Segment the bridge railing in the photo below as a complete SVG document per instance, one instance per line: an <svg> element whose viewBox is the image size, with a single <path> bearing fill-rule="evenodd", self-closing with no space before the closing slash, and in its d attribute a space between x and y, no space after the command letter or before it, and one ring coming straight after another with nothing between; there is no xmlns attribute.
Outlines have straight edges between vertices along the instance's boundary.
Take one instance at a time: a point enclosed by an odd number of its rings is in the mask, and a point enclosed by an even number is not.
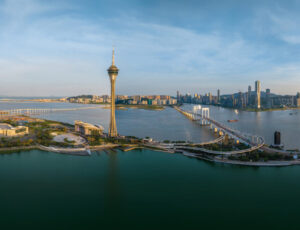
<svg viewBox="0 0 300 230"><path fill-rule="evenodd" d="M80 110L93 109L102 108L98 106L93 106L91 107L87 107L69 108L28 108L16 109L2 110L0 111L0 115L23 115L44 113L48 113L66 111L73 111Z"/></svg>
<svg viewBox="0 0 300 230"><path fill-rule="evenodd" d="M263 137L255 135L247 134L241 132L241 131L228 127L225 125L211 118L205 117L198 113L196 113L193 111L185 111L178 107L173 107L177 110L187 116L198 116L202 118L200 119L205 119L211 123L211 125L215 125L216 126L222 131L246 144L251 146L253 147L257 147L257 146L261 147L263 146L265 142ZM193 120L198 120L196 119L195 119Z"/></svg>

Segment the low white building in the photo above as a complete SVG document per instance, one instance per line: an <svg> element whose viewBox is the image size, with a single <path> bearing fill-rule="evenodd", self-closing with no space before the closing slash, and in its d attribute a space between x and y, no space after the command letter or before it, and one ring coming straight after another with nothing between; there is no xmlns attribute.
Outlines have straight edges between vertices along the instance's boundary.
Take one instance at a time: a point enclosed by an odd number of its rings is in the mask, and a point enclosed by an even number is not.
<svg viewBox="0 0 300 230"><path fill-rule="evenodd" d="M15 136L22 136L29 133L29 131L28 127L24 126L20 126L14 127L9 124L5 123L0 123L0 136L14 137Z"/></svg>
<svg viewBox="0 0 300 230"><path fill-rule="evenodd" d="M80 121L75 120L75 131L83 135L90 135L97 134L102 135L104 130L105 129L101 126L100 125L98 126Z"/></svg>

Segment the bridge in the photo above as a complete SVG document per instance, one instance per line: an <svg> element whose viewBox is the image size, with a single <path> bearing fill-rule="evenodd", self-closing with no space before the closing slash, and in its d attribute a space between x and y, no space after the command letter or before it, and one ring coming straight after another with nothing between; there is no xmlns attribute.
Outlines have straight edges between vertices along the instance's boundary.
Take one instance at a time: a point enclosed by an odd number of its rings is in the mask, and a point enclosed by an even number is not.
<svg viewBox="0 0 300 230"><path fill-rule="evenodd" d="M221 135L217 138L213 140L205 142L197 143L179 143L174 145L176 146L201 146L208 145L220 142L224 140L225 139L225 135L221 134L223 135Z"/></svg>
<svg viewBox="0 0 300 230"><path fill-rule="evenodd" d="M22 115L35 115L49 113L57 112L70 111L82 110L93 109L102 108L98 106L89 106L91 107L86 107L68 108L28 108L14 109L4 110L0 110L0 116L5 116Z"/></svg>
<svg viewBox="0 0 300 230"><path fill-rule="evenodd" d="M201 124L206 123L210 124L210 126L215 132L219 132L222 137L225 133L232 138L241 142L251 147L250 148L239 150L223 152L224 151L217 151L209 150L204 148L196 147L191 147L185 146L184 149L196 150L210 154L217 155L229 155L240 154L253 151L259 149L263 147L265 143L264 139L262 137L241 132L228 127L221 123L209 117L209 113L204 114L200 109L202 107L194 107L193 111L186 111L174 105L174 109L175 109L184 115L191 120L195 122L201 121ZM207 110L207 108L204 109Z"/></svg>

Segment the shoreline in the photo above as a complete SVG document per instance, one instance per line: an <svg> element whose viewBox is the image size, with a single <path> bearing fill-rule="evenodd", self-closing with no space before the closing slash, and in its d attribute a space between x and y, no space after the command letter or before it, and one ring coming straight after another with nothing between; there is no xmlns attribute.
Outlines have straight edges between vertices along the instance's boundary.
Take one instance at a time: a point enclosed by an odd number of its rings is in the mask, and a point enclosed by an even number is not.
<svg viewBox="0 0 300 230"><path fill-rule="evenodd" d="M296 110L300 110L300 107L294 107L276 108L266 108L262 109L250 108L243 108L229 107L220 105L212 104L201 104L187 103L183 103L189 105L195 105L208 106L212 106L222 108L233 110L236 110L246 112L264 112L281 111L287 111L292 110L292 111ZM180 106L184 104L179 105L176 106Z"/></svg>
<svg viewBox="0 0 300 230"><path fill-rule="evenodd" d="M101 150L114 149L122 146L115 144L107 144L105 145L96 146L92 146L81 148L65 148L41 146L42 145L32 146L24 146L16 147L0 148L0 154L5 152L10 153L14 153L14 151L25 151L36 150L47 151L53 153L57 153L70 155L81 156L90 156L93 151ZM205 161L223 164L228 164L233 165L253 167L282 167L300 165L300 160L284 161L278 161L256 162L249 162L230 160L214 159L198 155L198 154L187 152L180 153L181 154L187 157L199 159ZM125 152L137 149L147 149L164 153L174 153L167 150L156 148L152 148L148 146L136 146L128 145L126 149L122 150Z"/></svg>
<svg viewBox="0 0 300 230"><path fill-rule="evenodd" d="M182 146L182 151L178 146L175 147L176 144L168 144L161 142L149 142L136 138L134 142L118 141L118 139L112 138L105 141L87 143L80 145L60 145L54 142L31 142L15 143L23 146L13 146L14 143L11 143L11 147L0 147L0 154L2 153L6 154L23 151L34 150L48 151L48 152L82 156L90 156L93 151L102 151L118 149L124 152L126 152L137 149L147 149L158 152L165 153L180 153L185 156L218 163L237 165L261 167L268 166L287 166L298 165L300 164L300 160L290 157L278 158L270 158L273 159L280 159L278 160L269 160L265 157L261 157L260 161L251 161L251 159L256 160L252 157L247 159L241 158L236 159L232 158L228 159L229 158L224 159L217 156L215 157L210 157L209 154L220 155L219 152L196 146L190 150L183 148L192 148L188 146ZM291 152L277 150L262 146L258 146L268 152L279 152L290 156ZM72 125L55 121L51 121L62 125L74 127ZM223 138L222 136L209 143L213 143ZM208 155L199 154L199 152L206 152ZM45 120L42 122L49 122L45 124L49 124L50 120ZM230 155L233 151L226 153ZM89 145L91 144L101 144L99 145ZM69 127L68 132L72 131ZM207 143L200 143L206 145ZM243 152L243 149L239 150ZM44 145L38 144L43 143Z"/></svg>
<svg viewBox="0 0 300 230"><path fill-rule="evenodd" d="M206 161L223 164L237 165L240 166L259 167L282 167L291 166L300 165L300 160L286 161L277 161L257 162L248 162L231 160L211 159L206 157L200 156L196 154L186 152L182 153L184 156L199 159Z"/></svg>
<svg viewBox="0 0 300 230"><path fill-rule="evenodd" d="M64 148L54 147L50 147L39 145L34 145L32 146L26 146L10 147L0 148L0 154L7 153L12 153L15 151L23 151L36 150L47 151L55 153L63 153L73 155L87 155L87 149L85 148Z"/></svg>
<svg viewBox="0 0 300 230"><path fill-rule="evenodd" d="M147 149L160 152L166 152L170 153L170 151L164 149L152 147L144 145L134 145L130 144L126 145L114 144L103 144L105 145L92 146L88 146L80 148L65 148L54 146L48 146L38 145L26 146L10 147L0 148L0 154L9 153L13 153L16 151L22 151L37 150L46 151L54 153L58 153L71 155L86 156L91 155L92 151L112 149L119 148L125 148L121 150L125 152L137 149Z"/></svg>
<svg viewBox="0 0 300 230"><path fill-rule="evenodd" d="M280 111L287 111L292 110L292 111L296 110L300 110L300 107L289 107L285 108L276 108L264 109L260 109L260 110L248 108L249 109L245 108L247 109L239 109L237 110L248 112L265 112Z"/></svg>

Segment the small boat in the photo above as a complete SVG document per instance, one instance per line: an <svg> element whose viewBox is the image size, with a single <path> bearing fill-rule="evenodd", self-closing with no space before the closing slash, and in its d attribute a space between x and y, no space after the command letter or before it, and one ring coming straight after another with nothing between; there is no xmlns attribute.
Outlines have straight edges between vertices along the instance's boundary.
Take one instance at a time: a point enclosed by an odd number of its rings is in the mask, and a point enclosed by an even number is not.
<svg viewBox="0 0 300 230"><path fill-rule="evenodd" d="M231 119L233 120L229 120L226 122L238 122L238 120L236 119Z"/></svg>

